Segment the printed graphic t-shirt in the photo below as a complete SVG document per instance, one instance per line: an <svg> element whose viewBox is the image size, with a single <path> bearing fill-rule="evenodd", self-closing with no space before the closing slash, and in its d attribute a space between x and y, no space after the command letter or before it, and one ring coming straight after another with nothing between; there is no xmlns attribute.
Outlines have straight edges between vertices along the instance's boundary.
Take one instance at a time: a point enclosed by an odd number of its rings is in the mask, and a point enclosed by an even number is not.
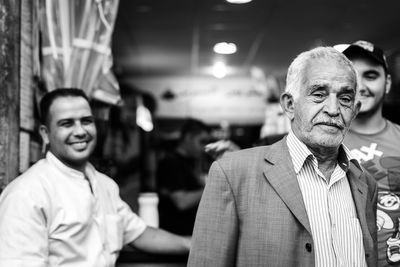
<svg viewBox="0 0 400 267"><path fill-rule="evenodd" d="M400 166L400 126L389 121L386 121L386 126L381 132L371 135L361 134L353 131L349 131L345 138L344 143L351 151L352 154L371 175L373 175L378 183L377 223L378 233L378 266L391 266L400 264Z"/></svg>

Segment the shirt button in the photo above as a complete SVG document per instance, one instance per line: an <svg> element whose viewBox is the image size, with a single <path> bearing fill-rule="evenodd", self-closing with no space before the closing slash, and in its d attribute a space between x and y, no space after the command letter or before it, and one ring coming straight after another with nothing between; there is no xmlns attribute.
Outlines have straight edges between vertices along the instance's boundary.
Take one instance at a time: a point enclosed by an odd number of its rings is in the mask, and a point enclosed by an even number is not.
<svg viewBox="0 0 400 267"><path fill-rule="evenodd" d="M310 243L306 243L305 247L308 252L311 252L312 250L312 245Z"/></svg>

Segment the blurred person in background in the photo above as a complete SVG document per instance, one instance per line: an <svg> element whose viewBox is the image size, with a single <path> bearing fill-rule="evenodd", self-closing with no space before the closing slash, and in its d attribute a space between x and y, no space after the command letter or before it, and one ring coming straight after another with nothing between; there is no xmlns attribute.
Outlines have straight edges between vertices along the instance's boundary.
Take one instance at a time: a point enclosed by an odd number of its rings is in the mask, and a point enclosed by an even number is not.
<svg viewBox="0 0 400 267"><path fill-rule="evenodd" d="M44 267L51 266L74 266L97 267L114 266L120 251L124 245L129 245L140 250L157 253L188 253L190 240L147 225L120 198L117 184L110 178L96 170L88 161L96 145L97 131L88 98L81 89L61 88L47 93L42 99L40 105L41 124L39 130L44 144L49 147L46 157L39 161L9 184L0 196L0 265L9 267L26 266Z"/></svg>
<svg viewBox="0 0 400 267"><path fill-rule="evenodd" d="M138 112L137 113L139 98L152 114L156 107L156 102L151 96L140 91L140 90L125 83L120 83L121 94L123 101L121 105L111 107L107 124L104 131L105 135L104 142L96 148L101 150L102 163L95 165L98 170L113 178L119 186L121 198L127 203L134 212L138 212L139 208L138 198L141 192L154 191L155 187L155 155L152 143L153 131L144 131L137 122Z"/></svg>
<svg viewBox="0 0 400 267"><path fill-rule="evenodd" d="M271 146L264 146L228 153L211 166L196 218L188 266L280 266L376 266L376 209L377 187L375 180L365 172L342 143L343 139L360 107L360 103L355 101L357 82L356 71L351 63L344 55L332 48L319 47L301 54L290 65L287 76L286 90L281 97L281 104L291 123L291 129L288 135Z"/></svg>
<svg viewBox="0 0 400 267"><path fill-rule="evenodd" d="M391 78L385 56L382 49L369 42L363 41L358 41L345 48L344 53L352 62L359 75L359 85L356 97L362 104L359 114L352 123L350 130L344 141L351 151L354 157L360 161L362 165L376 180L378 184L377 220L378 232L378 266L385 266L400 265L400 234L399 230L400 212L400 126L384 118L382 114L383 102L391 87Z"/></svg>
<svg viewBox="0 0 400 267"><path fill-rule="evenodd" d="M103 144L103 158L107 160L102 166L99 166L100 170L112 177L119 187L121 197L130 207L136 213L139 207L137 200L141 189L141 177L143 165L143 160L141 156L140 137L140 129L136 124L136 107L131 107L126 105L120 106L115 106L111 107L108 127L106 137Z"/></svg>
<svg viewBox="0 0 400 267"><path fill-rule="evenodd" d="M232 130L230 125L228 121L224 120L222 121L221 121L218 129L214 131L213 136L217 140L207 144L204 149L206 153L210 156L212 160L214 160L218 159L224 155L225 153L240 150L240 147L236 143L232 141Z"/></svg>
<svg viewBox="0 0 400 267"><path fill-rule="evenodd" d="M198 206L203 190L205 182L201 167L201 162L205 146L209 140L209 127L200 120L192 119L187 119L182 126L178 143L172 151L168 151L164 157L159 162L157 170L157 186L160 200L159 205L160 228L165 229L174 233L188 236L192 235L195 218Z"/></svg>

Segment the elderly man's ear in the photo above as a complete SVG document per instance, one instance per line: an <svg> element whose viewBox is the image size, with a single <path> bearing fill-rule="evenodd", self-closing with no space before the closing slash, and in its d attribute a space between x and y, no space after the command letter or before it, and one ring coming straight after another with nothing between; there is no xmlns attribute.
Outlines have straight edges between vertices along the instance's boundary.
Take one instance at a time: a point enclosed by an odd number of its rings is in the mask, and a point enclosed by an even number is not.
<svg viewBox="0 0 400 267"><path fill-rule="evenodd" d="M287 117L291 120L294 118L294 100L292 95L288 93L284 92L281 96L280 98L280 102L281 106Z"/></svg>

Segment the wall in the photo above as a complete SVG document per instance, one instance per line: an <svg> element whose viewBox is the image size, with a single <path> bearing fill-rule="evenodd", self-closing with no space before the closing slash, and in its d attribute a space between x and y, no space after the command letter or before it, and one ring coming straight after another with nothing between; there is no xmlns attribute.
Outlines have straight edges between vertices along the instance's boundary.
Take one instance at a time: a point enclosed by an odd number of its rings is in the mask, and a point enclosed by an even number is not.
<svg viewBox="0 0 400 267"><path fill-rule="evenodd" d="M18 174L18 157L19 137L18 133L19 129L19 86L20 72L19 68L20 56L20 0L0 0L0 90L0 180L0 190L13 178Z"/></svg>
<svg viewBox="0 0 400 267"><path fill-rule="evenodd" d="M33 62L40 63L33 60L35 21L33 9L34 1L4 0L0 0L0 103L0 191L12 180L29 167L32 162L36 160L35 153L38 149L32 141L31 143L31 137L35 130L34 119L34 94L33 71L35 68Z"/></svg>
<svg viewBox="0 0 400 267"><path fill-rule="evenodd" d="M265 87L261 86L255 81L249 78L230 78L218 79L203 77L151 77L153 78L130 79L129 82L141 90L151 93L155 97L157 104L156 117L161 118L176 118L193 117L198 118L210 124L217 124L223 120L227 121L231 124L247 125L262 124L264 121L266 105L267 91Z"/></svg>

